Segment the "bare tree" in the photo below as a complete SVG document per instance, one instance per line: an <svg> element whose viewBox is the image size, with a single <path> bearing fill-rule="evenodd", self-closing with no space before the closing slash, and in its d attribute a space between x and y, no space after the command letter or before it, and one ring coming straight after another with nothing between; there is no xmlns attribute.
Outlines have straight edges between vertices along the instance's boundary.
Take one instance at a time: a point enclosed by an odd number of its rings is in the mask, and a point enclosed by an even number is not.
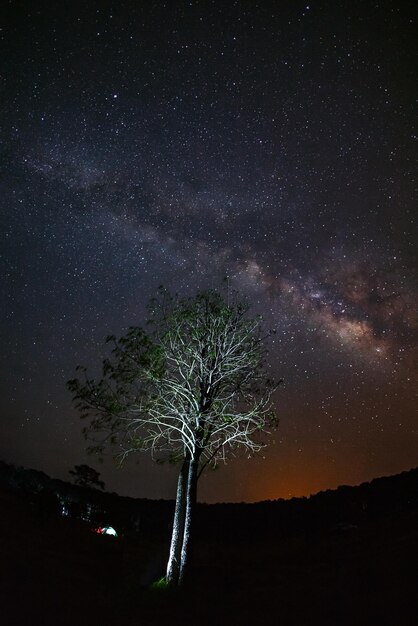
<svg viewBox="0 0 418 626"><path fill-rule="evenodd" d="M98 381L88 378L84 368L84 380L74 379L68 383L83 416L91 420L85 431L87 435L99 431L106 435L91 448L99 451L107 441L118 444L122 458L133 452L148 450L157 461L163 453L180 463L172 537L166 575L167 584L178 585L183 581L188 559L193 510L196 502L197 482L203 470L243 451L250 455L265 447L261 436L278 423L272 410L272 394L278 385L266 377L266 347L260 318L248 318L248 306L239 301L235 294L225 300L218 292L209 291L185 300L164 295L153 303L153 315L149 332L134 326L123 338L108 337L113 344L112 358L104 360L102 378Z"/></svg>

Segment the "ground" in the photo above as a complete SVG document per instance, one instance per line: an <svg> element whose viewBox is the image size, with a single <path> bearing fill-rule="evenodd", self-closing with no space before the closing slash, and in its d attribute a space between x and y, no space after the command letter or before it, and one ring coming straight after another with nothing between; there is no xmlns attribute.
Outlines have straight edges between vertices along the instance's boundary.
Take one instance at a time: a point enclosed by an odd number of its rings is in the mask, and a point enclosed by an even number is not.
<svg viewBox="0 0 418 626"><path fill-rule="evenodd" d="M416 594L418 551L418 516L416 512L389 514L382 519L366 521L358 526L339 526L330 531L298 532L284 537L263 533L261 519L259 532L246 537L239 533L234 540L217 529L214 539L196 529L194 561L187 585L179 593L149 587L163 572L169 537L126 535L118 539L93 533L91 525L82 521L43 513L14 495L2 493L0 498L2 515L0 523L0 599L4 626L88 624L106 626L181 624L212 626L262 624L279 624L283 626L370 626L415 626L418 621Z"/></svg>

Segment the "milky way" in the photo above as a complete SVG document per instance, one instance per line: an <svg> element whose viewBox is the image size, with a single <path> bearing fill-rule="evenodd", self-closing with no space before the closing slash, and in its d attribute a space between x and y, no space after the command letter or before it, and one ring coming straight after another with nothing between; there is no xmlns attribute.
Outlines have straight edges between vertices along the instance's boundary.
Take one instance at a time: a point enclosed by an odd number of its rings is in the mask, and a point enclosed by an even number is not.
<svg viewBox="0 0 418 626"><path fill-rule="evenodd" d="M354 483L417 466L418 458L417 370L418 350L416 69L417 65L416 8L409 2L238 2L126 2L50 3L12 2L2 8L1 187L2 414L0 425L0 457L65 478L76 462L98 463L85 455L80 422L64 384L80 362L94 370L104 356L103 337L144 322L146 305L160 284L185 295L207 287L221 288L225 277L246 297L275 332L270 348L271 372L285 381L276 400L281 427L271 436L275 443L257 460L237 460L202 480L199 496L205 500L253 500L304 495L343 483ZM118 473L109 459L100 470L109 488L134 496L173 497L174 472L140 458Z"/></svg>

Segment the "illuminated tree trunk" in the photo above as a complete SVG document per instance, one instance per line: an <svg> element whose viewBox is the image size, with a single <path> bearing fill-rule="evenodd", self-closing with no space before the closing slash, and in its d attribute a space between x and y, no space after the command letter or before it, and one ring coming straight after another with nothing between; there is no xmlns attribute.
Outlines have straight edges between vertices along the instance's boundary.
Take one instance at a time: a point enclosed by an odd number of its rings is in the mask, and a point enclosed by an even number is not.
<svg viewBox="0 0 418 626"><path fill-rule="evenodd" d="M178 477L175 509L170 549L169 557L167 565L166 578L168 584L174 586L178 585L180 573L182 545L183 543L184 525L186 510L186 502L189 464L187 460L184 460Z"/></svg>
<svg viewBox="0 0 418 626"><path fill-rule="evenodd" d="M200 453L195 458L189 461L188 468L188 473L185 514L183 538L181 551L181 555L179 579L179 585L181 585L184 581L187 570L187 566L191 558L191 546L190 544L192 525L197 498L197 486L198 472Z"/></svg>
<svg viewBox="0 0 418 626"><path fill-rule="evenodd" d="M166 579L167 583L172 586L178 586L182 584L184 580L190 558L190 542L193 516L197 499L197 483L200 452L194 459L186 458L183 462L178 479L175 510L169 557L167 566Z"/></svg>

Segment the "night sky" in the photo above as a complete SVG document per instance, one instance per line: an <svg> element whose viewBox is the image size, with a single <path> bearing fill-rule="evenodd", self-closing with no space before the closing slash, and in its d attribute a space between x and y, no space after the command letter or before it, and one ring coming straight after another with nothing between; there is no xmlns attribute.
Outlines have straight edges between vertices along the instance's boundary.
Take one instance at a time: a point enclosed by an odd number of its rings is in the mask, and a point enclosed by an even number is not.
<svg viewBox="0 0 418 626"><path fill-rule="evenodd" d="M275 443L256 459L237 459L201 480L199 497L205 501L249 501L301 495L398 472L418 465L418 332L417 97L418 39L416 2L352 0L292 1L50 2L4 0L1 9L1 116L1 369L0 458L67 479L74 464L86 462L100 471L108 489L132 497L173 498L176 472L138 455L121 470L86 455L81 423L65 384L80 363L95 371L104 355L104 336L144 323L147 303L161 284L185 296L205 287L220 288L224 277L252 302L254 313L262 312L267 326L277 331L269 354L273 374L285 381L276 397L280 426L271 438Z"/></svg>

